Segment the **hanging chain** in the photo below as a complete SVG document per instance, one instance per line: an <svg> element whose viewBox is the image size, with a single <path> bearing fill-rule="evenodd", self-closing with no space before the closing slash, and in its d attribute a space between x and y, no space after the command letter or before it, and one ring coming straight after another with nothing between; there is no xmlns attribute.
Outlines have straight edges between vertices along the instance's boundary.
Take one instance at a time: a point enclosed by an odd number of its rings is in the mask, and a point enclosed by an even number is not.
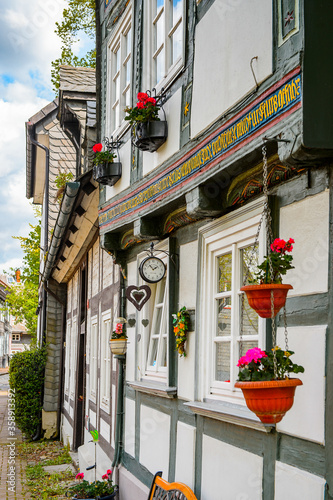
<svg viewBox="0 0 333 500"><path fill-rule="evenodd" d="M284 327L285 345L285 350L286 352L289 351L288 340L287 321L286 307L284 305L283 319L284 317Z"/></svg>
<svg viewBox="0 0 333 500"><path fill-rule="evenodd" d="M265 198L264 209L265 223L266 221L267 241L268 260L269 268L269 276L271 281L273 278L273 267L271 258L270 253L270 246L273 241L272 224L272 220L271 213L269 205L268 196L268 174L267 153L267 149L265 143L262 148L263 162L263 189ZM271 289L271 318L272 338L273 354L274 374L274 378L277 379L277 370L276 347L276 326L274 310L274 293Z"/></svg>

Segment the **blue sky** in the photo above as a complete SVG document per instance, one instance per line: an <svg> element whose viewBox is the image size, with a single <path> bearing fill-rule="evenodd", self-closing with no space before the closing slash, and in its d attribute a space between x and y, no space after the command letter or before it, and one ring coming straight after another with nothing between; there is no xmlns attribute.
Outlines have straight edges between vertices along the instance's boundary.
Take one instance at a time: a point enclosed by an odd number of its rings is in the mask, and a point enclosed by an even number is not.
<svg viewBox="0 0 333 500"><path fill-rule="evenodd" d="M60 41L54 32L55 22L61 20L63 10L67 4L67 0L15 0L15 2L0 2L0 114L1 118L0 123L0 274L11 267L21 267L22 257L19 241L11 236L27 236L30 230L29 224L35 221L31 204L26 198L25 175L25 156L26 152L25 133L25 122L43 107L54 99L51 82L51 61L60 56ZM86 49L84 41L78 43L77 50L79 54Z"/></svg>

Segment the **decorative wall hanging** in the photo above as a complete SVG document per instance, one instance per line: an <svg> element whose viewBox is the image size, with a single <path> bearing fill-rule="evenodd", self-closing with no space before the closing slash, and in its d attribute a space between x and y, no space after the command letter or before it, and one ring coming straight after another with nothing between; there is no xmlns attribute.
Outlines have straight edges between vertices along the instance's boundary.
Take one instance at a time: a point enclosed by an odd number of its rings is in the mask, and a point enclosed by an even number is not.
<svg viewBox="0 0 333 500"><path fill-rule="evenodd" d="M131 285L127 287L126 292L126 296L129 301L135 306L138 311L140 311L144 305L149 299L151 295L151 290L149 286L148 285L144 285L140 286Z"/></svg>
<svg viewBox="0 0 333 500"><path fill-rule="evenodd" d="M119 161L119 152L120 140L113 141L113 137L109 140L106 136L104 139L106 150L102 152L103 146L100 142L93 146L93 150L95 154L93 172L94 179L101 184L112 186L121 178L122 172L122 165ZM118 162L114 161L118 156ZM114 153L116 150L117 154Z"/></svg>
<svg viewBox="0 0 333 500"><path fill-rule="evenodd" d="M134 108L127 107L124 111L128 114L124 119L130 122L132 129L132 144L137 148L143 151L154 152L166 141L168 132L166 119L163 105L166 99L164 89L161 90L161 94L157 97L155 88L153 87L154 97L151 96L151 91L147 89L147 92L139 92L137 95L138 102ZM160 120L159 115L159 110L162 110L164 116L164 120Z"/></svg>
<svg viewBox="0 0 333 500"><path fill-rule="evenodd" d="M189 327L189 322L190 320L189 313L184 305L177 313L172 315L173 319L173 323L174 327L173 326L174 333L176 337L176 347L181 357L183 356L186 357L185 344L187 340L187 335Z"/></svg>

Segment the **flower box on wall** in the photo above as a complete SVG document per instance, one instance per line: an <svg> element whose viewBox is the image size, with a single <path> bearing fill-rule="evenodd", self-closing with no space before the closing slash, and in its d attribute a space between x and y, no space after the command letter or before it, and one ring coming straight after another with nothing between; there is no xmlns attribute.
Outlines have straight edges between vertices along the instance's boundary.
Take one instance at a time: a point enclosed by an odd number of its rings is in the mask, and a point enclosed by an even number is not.
<svg viewBox="0 0 333 500"><path fill-rule="evenodd" d="M143 151L154 152L166 141L168 133L167 125L167 121L151 121L144 123L138 123L133 126L132 135L132 139L134 146Z"/></svg>
<svg viewBox="0 0 333 500"><path fill-rule="evenodd" d="M122 172L122 165L120 162L106 163L99 164L94 166L93 171L94 179L99 183L105 185L113 186L121 178Z"/></svg>

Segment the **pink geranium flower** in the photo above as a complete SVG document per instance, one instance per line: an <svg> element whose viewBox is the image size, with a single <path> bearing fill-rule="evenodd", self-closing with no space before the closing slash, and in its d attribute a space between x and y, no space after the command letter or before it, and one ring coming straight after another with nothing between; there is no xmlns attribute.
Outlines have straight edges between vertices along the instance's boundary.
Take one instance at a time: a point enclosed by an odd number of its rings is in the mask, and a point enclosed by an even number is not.
<svg viewBox="0 0 333 500"><path fill-rule="evenodd" d="M103 147L104 146L100 143L96 143L92 148L95 153L97 152L101 152Z"/></svg>
<svg viewBox="0 0 333 500"><path fill-rule="evenodd" d="M80 480L84 478L84 473L78 473L75 477L75 478Z"/></svg>

